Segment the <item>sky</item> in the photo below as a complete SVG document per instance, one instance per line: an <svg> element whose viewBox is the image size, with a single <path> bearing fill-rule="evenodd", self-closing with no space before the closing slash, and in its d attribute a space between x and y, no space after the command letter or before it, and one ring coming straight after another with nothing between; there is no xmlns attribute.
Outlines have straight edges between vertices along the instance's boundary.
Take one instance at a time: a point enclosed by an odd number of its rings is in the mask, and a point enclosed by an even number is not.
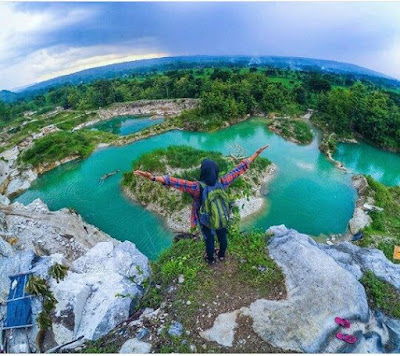
<svg viewBox="0 0 400 356"><path fill-rule="evenodd" d="M0 89L10 90L66 74L93 67L132 60L179 55L265 55L294 56L334 60L357 64L400 79L400 2L145 2L141 3L121 2L64 2L0 2Z"/></svg>

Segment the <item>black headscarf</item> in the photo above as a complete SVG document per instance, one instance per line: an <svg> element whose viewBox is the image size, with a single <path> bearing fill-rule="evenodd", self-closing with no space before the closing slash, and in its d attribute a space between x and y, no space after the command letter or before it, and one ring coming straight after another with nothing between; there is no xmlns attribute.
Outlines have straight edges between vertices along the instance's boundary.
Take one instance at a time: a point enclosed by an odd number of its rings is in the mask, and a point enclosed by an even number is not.
<svg viewBox="0 0 400 356"><path fill-rule="evenodd" d="M206 185L210 186L214 186L217 182L219 173L219 169L216 163L213 161L209 159L204 159L201 164L201 166L200 181L204 182Z"/></svg>

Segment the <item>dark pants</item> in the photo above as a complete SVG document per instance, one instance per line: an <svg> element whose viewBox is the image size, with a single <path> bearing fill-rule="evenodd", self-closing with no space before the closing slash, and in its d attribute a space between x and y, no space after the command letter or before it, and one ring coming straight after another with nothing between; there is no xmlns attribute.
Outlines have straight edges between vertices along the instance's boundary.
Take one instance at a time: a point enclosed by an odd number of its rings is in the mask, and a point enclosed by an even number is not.
<svg viewBox="0 0 400 356"><path fill-rule="evenodd" d="M200 226L206 246L206 250L207 258L209 262L214 262L214 252L215 246L213 230L210 229L204 225L200 224ZM225 257L225 254L227 246L227 228L222 228L224 229L215 230L219 243L220 247L218 257Z"/></svg>

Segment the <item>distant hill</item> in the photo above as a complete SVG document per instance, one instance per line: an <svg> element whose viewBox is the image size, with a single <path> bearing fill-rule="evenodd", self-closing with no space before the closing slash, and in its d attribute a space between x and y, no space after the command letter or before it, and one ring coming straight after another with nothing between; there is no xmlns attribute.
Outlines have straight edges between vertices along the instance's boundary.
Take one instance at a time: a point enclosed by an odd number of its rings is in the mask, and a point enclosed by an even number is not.
<svg viewBox="0 0 400 356"><path fill-rule="evenodd" d="M0 100L4 101L5 102L12 102L18 99L19 98L19 94L15 93L11 91L5 90L1 90L0 93Z"/></svg>
<svg viewBox="0 0 400 356"><path fill-rule="evenodd" d="M26 87L17 93L2 90L0 93L0 99L6 101L13 101L19 98L25 98L45 92L50 88L68 84L74 85L91 82L100 79L108 79L127 76L131 74L140 73L146 73L158 70L167 70L191 68L232 66L247 67L262 67L285 68L295 70L313 71L320 72L342 74L350 74L359 79L367 79L377 82L382 85L400 87L400 81L383 74L357 65L329 60L325 60L295 57L260 56L182 56L180 57L168 57L153 59L140 60L115 64L93 68L48 80Z"/></svg>

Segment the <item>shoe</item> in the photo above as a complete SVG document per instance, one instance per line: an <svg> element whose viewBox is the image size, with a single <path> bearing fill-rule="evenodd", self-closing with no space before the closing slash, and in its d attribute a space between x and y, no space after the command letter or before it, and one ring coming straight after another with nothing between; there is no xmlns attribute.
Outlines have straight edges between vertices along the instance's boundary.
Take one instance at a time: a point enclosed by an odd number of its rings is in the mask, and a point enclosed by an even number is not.
<svg viewBox="0 0 400 356"><path fill-rule="evenodd" d="M211 265L215 264L215 258L212 258L214 259L210 261L207 256L207 254L205 254L204 253L203 258L207 264Z"/></svg>
<svg viewBox="0 0 400 356"><path fill-rule="evenodd" d="M219 249L215 249L215 254L219 261L221 261L221 262L225 260L225 256L219 256L219 251L220 251Z"/></svg>
<svg viewBox="0 0 400 356"><path fill-rule="evenodd" d="M343 319L339 317L335 317L334 321L338 324L341 325L341 326L346 328L350 328L351 325L349 321L345 319Z"/></svg>
<svg viewBox="0 0 400 356"><path fill-rule="evenodd" d="M337 332L336 337L339 339L346 342L346 343L353 344L356 342L357 342L357 338L353 335L338 333Z"/></svg>

